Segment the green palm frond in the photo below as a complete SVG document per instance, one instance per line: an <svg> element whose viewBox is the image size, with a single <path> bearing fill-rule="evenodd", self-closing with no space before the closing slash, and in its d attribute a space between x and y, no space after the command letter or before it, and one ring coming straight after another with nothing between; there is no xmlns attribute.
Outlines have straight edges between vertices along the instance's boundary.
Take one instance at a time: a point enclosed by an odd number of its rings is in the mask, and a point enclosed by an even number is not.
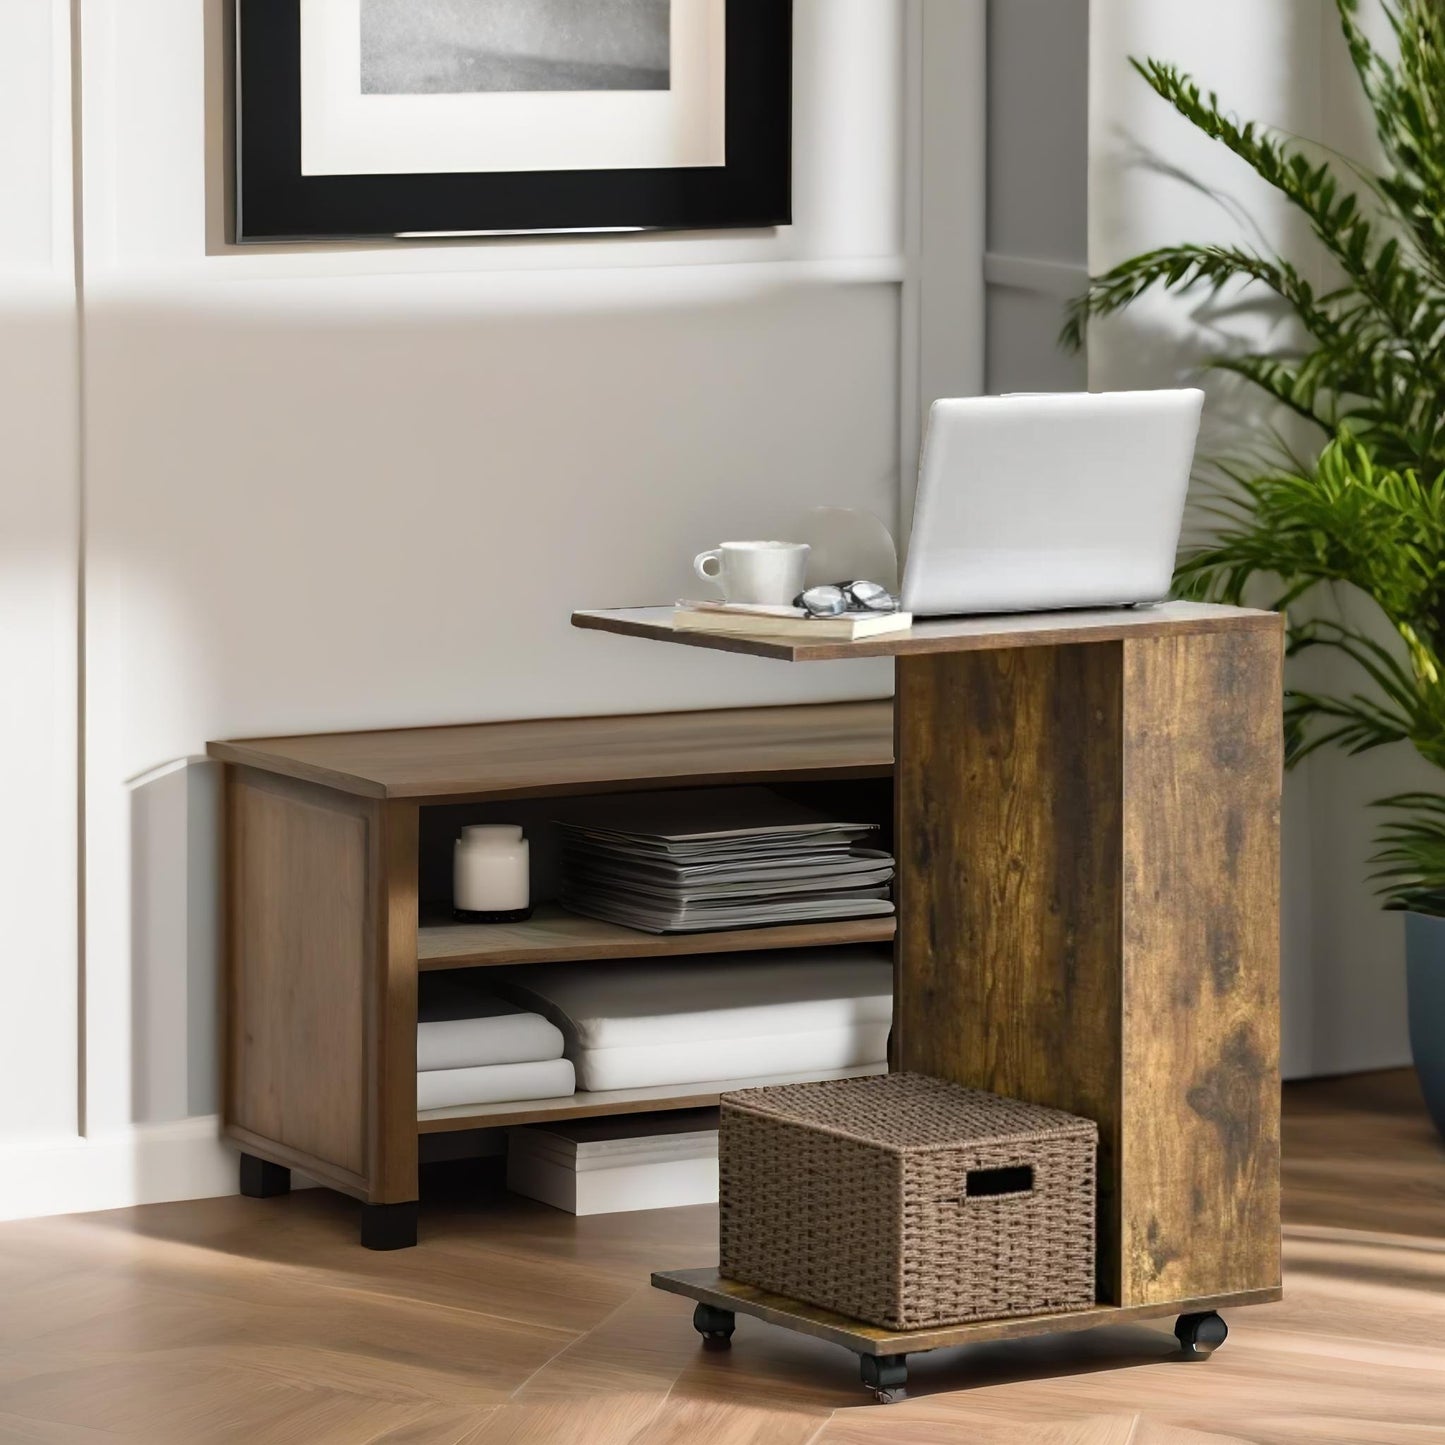
<svg viewBox="0 0 1445 1445"><path fill-rule="evenodd" d="M1267 258L1245 248L1187 244L1160 248L1137 257L1097 279L1085 295L1069 304L1062 339L1065 345L1076 351L1083 343L1087 321L1091 315L1106 315L1122 309L1156 285L1166 290L1187 290L1203 284L1213 293L1236 281L1256 281L1268 287L1295 309L1312 332L1326 330L1334 323L1330 313L1318 306L1313 288L1290 263L1278 258Z"/></svg>
<svg viewBox="0 0 1445 1445"><path fill-rule="evenodd" d="M1406 908L1445 917L1445 796L1414 791L1378 800L1374 806L1393 815L1376 830L1376 850L1369 860L1372 867L1371 880L1389 908Z"/></svg>
<svg viewBox="0 0 1445 1445"><path fill-rule="evenodd" d="M1384 219L1335 173L1338 162L1331 157L1315 160L1296 144L1253 122L1239 123L1221 109L1217 94L1205 95L1191 77L1175 67L1155 61L1134 62L1139 73L1175 110L1209 137L1222 143L1304 214L1313 233L1347 279L1345 292L1361 323L1372 325L1379 340L1418 362L1435 352L1445 328L1445 308L1440 295L1413 263L1414 258L1383 223ZM1414 0L1406 9L1434 10L1426 0Z"/></svg>
<svg viewBox="0 0 1445 1445"><path fill-rule="evenodd" d="M1337 275L1322 287L1285 259L1243 246L1178 244L1136 255L1097 277L1067 311L1060 341L1074 350L1084 345L1090 321L1123 312L1151 292L1217 298L1230 287L1267 292L1295 318L1297 340L1290 348L1216 355L1207 365L1242 378L1287 413L1312 423L1322 437L1317 455L1302 458L1271 436L1265 453L1215 460L1193 510L1210 539L1181 557L1175 589L1184 596L1238 603L1262 598L1288 617L1291 656L1323 651L1341 659L1353 680L1326 691L1289 690L1283 700L1287 755L1292 764L1327 745L1355 754L1406 741L1432 764L1445 769L1445 273L1445 0L1378 0L1394 33L1390 55L1375 48L1360 22L1361 0L1335 0L1344 37L1374 119L1384 164L1377 174L1227 111L1219 98L1176 66L1152 59L1133 62L1138 73L1176 112L1243 162L1301 213ZM1385 798L1374 879L1391 906L1420 907L1445 916L1445 793ZM1378 626L1320 620L1318 601L1340 588L1364 594L1376 607Z"/></svg>
<svg viewBox="0 0 1445 1445"><path fill-rule="evenodd" d="M1254 122L1240 122L1181 69L1153 59L1132 63L1154 90L1200 131L1227 148L1297 208L1339 271L1342 284L1321 292L1285 260L1240 247L1180 245L1143 253L1098 276L1067 311L1060 342L1073 350L1083 346L1090 319L1116 314L1153 290L1216 294L1232 284L1266 287L1294 314L1307 342L1297 354L1252 354L1217 357L1215 365L1239 373L1296 413L1330 431L1346 419L1387 464L1437 472L1445 460L1445 121L1445 44L1442 39L1443 0L1404 0L1386 7L1401 44L1400 61L1386 63L1370 45L1357 23L1358 0L1337 0L1349 47L1375 113L1377 130L1392 168L1372 177Z"/></svg>
<svg viewBox="0 0 1445 1445"><path fill-rule="evenodd" d="M1440 108L1445 92L1445 16L1437 3L1387 10L1398 49L1398 60L1385 62L1358 24L1358 0L1339 0L1338 6L1346 42L1374 116L1377 135L1391 168L1377 179L1377 188L1412 234L1421 257L1437 262L1445 252L1445 133ZM1441 270L1432 266L1437 281Z"/></svg>

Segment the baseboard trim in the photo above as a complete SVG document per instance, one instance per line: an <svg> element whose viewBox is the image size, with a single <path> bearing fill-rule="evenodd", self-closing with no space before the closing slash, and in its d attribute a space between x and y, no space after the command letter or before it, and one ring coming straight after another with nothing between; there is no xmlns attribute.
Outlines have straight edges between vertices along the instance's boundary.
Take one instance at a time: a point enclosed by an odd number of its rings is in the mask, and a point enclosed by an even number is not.
<svg viewBox="0 0 1445 1445"><path fill-rule="evenodd" d="M0 1220L100 1211L170 1201L224 1196L238 1193L238 1151L220 1138L218 1117L210 1116L143 1125L95 1136L15 1142L0 1146Z"/></svg>

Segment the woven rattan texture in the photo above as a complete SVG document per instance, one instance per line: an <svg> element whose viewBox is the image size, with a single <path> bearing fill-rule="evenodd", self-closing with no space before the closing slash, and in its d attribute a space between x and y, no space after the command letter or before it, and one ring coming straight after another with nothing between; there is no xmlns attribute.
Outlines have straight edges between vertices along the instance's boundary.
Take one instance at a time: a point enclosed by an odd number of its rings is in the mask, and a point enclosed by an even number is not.
<svg viewBox="0 0 1445 1445"><path fill-rule="evenodd" d="M1056 1129L1092 1131L1095 1127L1088 1121L1062 1111L980 1091L919 1074L899 1073L870 1077L768 1087L729 1093L730 1104L851 1136L860 1141L902 1150L1016 1137L1027 1138Z"/></svg>
<svg viewBox="0 0 1445 1445"><path fill-rule="evenodd" d="M901 1330L1086 1307L1094 1302L1096 1126L1088 1120L921 1076L905 1074L737 1092L723 1097L720 1142L720 1271L727 1277L881 1326ZM1033 1188L1014 1193L967 1197L969 1171L1031 1167Z"/></svg>

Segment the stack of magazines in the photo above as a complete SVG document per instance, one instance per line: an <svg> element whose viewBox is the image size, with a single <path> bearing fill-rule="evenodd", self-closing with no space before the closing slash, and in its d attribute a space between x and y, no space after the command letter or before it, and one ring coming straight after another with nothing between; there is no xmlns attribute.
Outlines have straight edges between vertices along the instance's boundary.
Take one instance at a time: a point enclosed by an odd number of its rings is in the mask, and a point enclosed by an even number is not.
<svg viewBox="0 0 1445 1445"><path fill-rule="evenodd" d="M877 824L836 821L763 789L741 789L722 794L672 794L609 801L581 818L559 823L562 847L561 903L573 912L653 933L691 932L893 914L889 885L894 873L894 858L869 843L877 833Z"/></svg>

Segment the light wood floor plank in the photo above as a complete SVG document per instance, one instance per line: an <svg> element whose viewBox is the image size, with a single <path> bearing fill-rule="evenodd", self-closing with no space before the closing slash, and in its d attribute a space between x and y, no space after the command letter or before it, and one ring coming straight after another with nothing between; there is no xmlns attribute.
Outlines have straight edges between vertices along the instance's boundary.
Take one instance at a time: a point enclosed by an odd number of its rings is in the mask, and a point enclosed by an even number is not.
<svg viewBox="0 0 1445 1445"><path fill-rule="evenodd" d="M664 1395L616 1391L554 1403L515 1403L499 1408L464 1437L460 1445L630 1445L648 1425L664 1403Z"/></svg>
<svg viewBox="0 0 1445 1445"><path fill-rule="evenodd" d="M712 1445L809 1445L818 1435L821 1423L812 1414L768 1409L765 1400L745 1403L707 1402L695 1400L669 1400L629 1445L696 1445L699 1441Z"/></svg>
<svg viewBox="0 0 1445 1445"><path fill-rule="evenodd" d="M389 1429L367 1441L364 1445L463 1445L468 1438L476 1438L475 1434L495 1414L497 1406L480 1411L462 1411L446 1408L428 1410L425 1415L405 1424Z"/></svg>
<svg viewBox="0 0 1445 1445"><path fill-rule="evenodd" d="M69 1363L23 1356L13 1361L24 1375L0 1381L0 1398L6 1411L28 1419L114 1432L126 1441L151 1441L155 1445L238 1445L261 1438L272 1445L349 1445L421 1415L418 1405L385 1402L322 1388L278 1382L239 1368L181 1363L165 1358L90 1361L81 1356Z"/></svg>
<svg viewBox="0 0 1445 1445"><path fill-rule="evenodd" d="M680 1316L676 1300L649 1288L637 1290L613 1315L563 1349L521 1385L516 1397L527 1404L557 1404L588 1399L598 1394L649 1395L659 1400L666 1396L685 1369L699 1354L697 1338L690 1325L690 1310Z"/></svg>
<svg viewBox="0 0 1445 1445"><path fill-rule="evenodd" d="M967 1445L1247 1445L1245 1436L1210 1434L1148 1420L1136 1414L1090 1416L1046 1425L1021 1425L1007 1420L968 1426ZM819 1437L819 1445L926 1445L957 1445L961 1438L958 1423L942 1418L927 1419L903 1418L895 1424L880 1421L875 1412L841 1411Z"/></svg>
<svg viewBox="0 0 1445 1445"><path fill-rule="evenodd" d="M0 1445L123 1445L123 1437L108 1431L89 1430L82 1427L51 1422L27 1420L15 1415L0 1414Z"/></svg>

